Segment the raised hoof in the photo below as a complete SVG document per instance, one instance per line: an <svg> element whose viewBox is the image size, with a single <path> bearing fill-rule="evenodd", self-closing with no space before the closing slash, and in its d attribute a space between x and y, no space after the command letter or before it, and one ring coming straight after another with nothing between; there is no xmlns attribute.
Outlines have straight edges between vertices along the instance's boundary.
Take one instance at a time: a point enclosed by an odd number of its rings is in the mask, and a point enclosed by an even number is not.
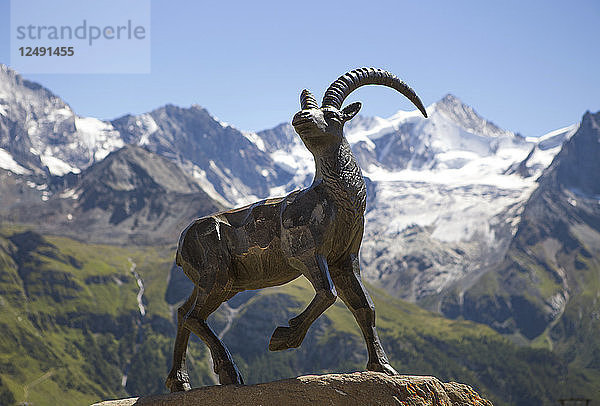
<svg viewBox="0 0 600 406"><path fill-rule="evenodd" d="M370 371L386 373L388 375L394 376L395 375L399 375L399 374L389 363L385 362L380 362L382 363L372 363L367 365L367 370Z"/></svg>
<svg viewBox="0 0 600 406"><path fill-rule="evenodd" d="M168 388L171 393L191 390L191 386L189 382L190 381L187 381L172 377L168 377L165 383L166 387Z"/></svg>
<svg viewBox="0 0 600 406"><path fill-rule="evenodd" d="M292 327L282 327L280 326L275 329L271 337L269 344L269 351L278 351L287 349L292 348L296 348L300 346L303 337L298 337L297 330Z"/></svg>
<svg viewBox="0 0 600 406"><path fill-rule="evenodd" d="M234 384L243 385L244 383L242 376L235 364L226 364L221 366L218 371L214 371L219 375L219 383L222 385L227 385Z"/></svg>

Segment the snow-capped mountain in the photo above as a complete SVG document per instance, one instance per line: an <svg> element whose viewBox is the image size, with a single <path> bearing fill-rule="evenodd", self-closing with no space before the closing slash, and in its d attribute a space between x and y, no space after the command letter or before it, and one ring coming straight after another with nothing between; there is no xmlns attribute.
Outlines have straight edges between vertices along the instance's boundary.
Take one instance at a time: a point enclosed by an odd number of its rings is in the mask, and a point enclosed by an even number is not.
<svg viewBox="0 0 600 406"><path fill-rule="evenodd" d="M31 199L16 206L10 211L10 218L17 222L35 224L37 230L73 237L88 242L147 244L154 243L174 243L183 228L193 219L223 209L221 205L206 194L192 177L186 174L179 165L139 146L127 145L122 148L112 152L102 161L95 163L67 181L65 186L51 195L44 201Z"/></svg>
<svg viewBox="0 0 600 406"><path fill-rule="evenodd" d="M142 145L149 150L176 162L195 178L212 197L229 205L254 200L269 195L269 185L285 183L291 178L292 174L276 165L262 147L251 140L248 135L215 119L204 109L196 105L186 108L168 105L148 113L136 116L125 116L110 123L121 133L124 143Z"/></svg>
<svg viewBox="0 0 600 406"><path fill-rule="evenodd" d="M595 365L600 358L597 330L600 325L600 308L598 284L600 273L600 184L598 177L600 169L600 113L593 114L588 112L584 116L578 130L569 139L539 179L538 186L525 204L516 235L512 240L503 260L470 286L464 286L459 295L447 297L443 305L448 315L459 316L488 324L501 332L533 339L544 333L546 342L570 340L580 346L587 365Z"/></svg>
<svg viewBox="0 0 600 406"><path fill-rule="evenodd" d="M573 134L577 126L538 139L526 138L501 129L477 115L473 109L450 95L428 107L429 120L414 114L401 112L385 120L378 120L377 126L362 130L351 127L348 137L369 161L362 166L365 174L373 181L371 202L362 254L367 278L380 283L398 296L416 301L427 302L428 307L439 310L436 298L462 281L467 282L501 258L516 230L523 204L537 186L535 181L559 150L561 143ZM522 168L519 172L511 171L515 166Z"/></svg>
<svg viewBox="0 0 600 406"><path fill-rule="evenodd" d="M168 105L148 113L135 116L126 115L111 122L76 115L65 102L48 90L37 84L23 79L15 72L4 65L0 65L0 168L22 175L61 176L69 172L78 173L104 158L111 152L129 144L138 145L174 161L185 169L214 199L229 205L254 199L269 194L269 184L286 184L293 175L275 164L267 154L248 139L249 135L215 119L203 108L196 105L186 108Z"/></svg>
<svg viewBox="0 0 600 406"><path fill-rule="evenodd" d="M525 137L497 127L450 94L427 108L428 120L416 112L400 111L388 118L357 116L346 125L346 134L365 174L368 192L365 234L361 252L363 278L397 296L438 312L447 318L460 318L486 324L523 347L508 351L508 340L493 340L484 326L418 313L409 304L374 296L388 313L411 314L407 325L430 325L423 330L383 329L397 360L416 359L417 369L438 364L439 349L453 351L443 372L463 370L493 385L516 370L548 372L531 386L537 394L542 386L569 381L572 387L595 393L600 362L600 186L600 113L586 113L581 123L562 128L538 138ZM22 308L23 298L32 303L45 295L54 308L49 313L29 312L29 318L7 326L26 326L25 335L44 325L64 335L62 324L89 326L83 335L108 333L108 343L114 343L113 331L130 331L126 312L137 314L136 302L115 319L112 302L109 315L94 305L105 300L106 292L124 297L138 294L145 285L150 310L164 298L172 310L192 284L174 264L166 281L160 275L170 264L178 234L193 218L269 196L281 195L311 183L314 167L312 157L288 123L260 132L243 132L217 120L199 106L184 108L168 105L145 114L121 117L111 122L77 116L65 102L40 85L26 81L6 67L0 65L0 221L5 226L0 249L4 264L5 298L16 298L14 309ZM96 256L113 250L89 243L117 244L139 263L159 260L142 279L131 278L133 260L96 261ZM145 319L144 335L152 330L166 337L174 331L163 315ZM240 306L259 304L260 293L234 297L223 314L233 317ZM89 311L77 308L76 316L55 313L71 300L78 305L94 298ZM280 295L266 304L283 310L299 306L295 298ZM68 236L84 243L50 241L38 233ZM427 329L456 329L445 342ZM541 403L522 391L507 400L522 399L528 404ZM164 361L152 358L153 368L164 369ZM490 367L481 359L502 359ZM388 328L400 319L387 317ZM344 348L353 350L348 340L341 340ZM454 352L456 342L467 350ZM148 336L152 351L157 341ZM101 347L95 346L92 354L100 354ZM506 372L498 376L495 366ZM156 279L159 289L150 288ZM333 341L340 343L338 330Z"/></svg>
<svg viewBox="0 0 600 406"><path fill-rule="evenodd" d="M346 134L366 176L369 192L367 223L362 253L365 277L401 297L426 304L430 308L437 309L444 292L471 281L475 275L501 259L517 228L523 205L537 186L536 180L556 154L577 129L576 125L561 129L539 138L527 138L502 129L481 117L452 94L427 107L429 118L424 120L417 111L401 111L388 118L358 116L347 125ZM124 145L139 145L178 164L215 200L228 206L239 205L270 196L281 195L310 183L314 167L312 157L288 123L257 133L240 131L217 120L199 106L184 108L168 105L145 114L121 117L110 122L78 116L59 98L39 85L24 80L6 66L1 66L0 74L0 167L15 176L4 175L3 190L23 190L27 184L44 201L65 190L45 185L49 176L82 171Z"/></svg>
<svg viewBox="0 0 600 406"><path fill-rule="evenodd" d="M438 298L458 283L467 282L501 258L516 230L523 204L537 187L536 180L562 146L577 129L577 124L538 138L526 138L501 129L478 115L474 110L451 94L426 108L430 118L424 119L418 111L409 112L401 111L388 118L358 116L346 126L346 135L368 180L369 194L366 230L362 248L363 270L365 277L403 298L424 303L430 308L440 310ZM280 194L295 186L310 183L313 169L312 157L287 123L253 135L254 142L270 154L274 162L296 174L289 184L271 188L271 194Z"/></svg>
<svg viewBox="0 0 600 406"><path fill-rule="evenodd" d="M94 162L102 160L111 151L124 145L120 135L110 124L97 119L77 116L65 102L48 90L38 84L23 79L14 71L4 65L0 65L0 168L7 169L19 174L48 174L60 176L70 172L77 173Z"/></svg>

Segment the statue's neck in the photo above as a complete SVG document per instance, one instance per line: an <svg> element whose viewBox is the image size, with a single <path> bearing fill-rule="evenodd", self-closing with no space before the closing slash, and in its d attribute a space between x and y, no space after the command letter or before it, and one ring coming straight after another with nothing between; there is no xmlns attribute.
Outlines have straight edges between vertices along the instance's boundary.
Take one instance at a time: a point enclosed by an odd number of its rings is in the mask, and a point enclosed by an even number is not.
<svg viewBox="0 0 600 406"><path fill-rule="evenodd" d="M322 153L315 157L315 178L312 184L323 183L334 200L354 210L358 210L364 213L366 202L366 188L360 168L356 160L346 139L343 137L341 142L328 146Z"/></svg>

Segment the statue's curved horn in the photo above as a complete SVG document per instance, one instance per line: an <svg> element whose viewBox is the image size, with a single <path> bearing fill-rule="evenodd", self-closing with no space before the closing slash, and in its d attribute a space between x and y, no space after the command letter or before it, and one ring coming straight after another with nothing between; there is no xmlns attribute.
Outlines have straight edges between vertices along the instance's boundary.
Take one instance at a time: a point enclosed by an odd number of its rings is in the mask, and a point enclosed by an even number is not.
<svg viewBox="0 0 600 406"><path fill-rule="evenodd" d="M343 102L349 94L358 88L365 85L382 85L393 88L407 97L422 113L427 118L427 113L420 99L412 88L393 74L382 69L374 68L359 68L346 73L333 82L326 91L323 98L322 107L328 106L340 109Z"/></svg>
<svg viewBox="0 0 600 406"><path fill-rule="evenodd" d="M302 110L306 109L319 108L318 103L316 99L312 93L306 89L305 89L301 92L300 101Z"/></svg>

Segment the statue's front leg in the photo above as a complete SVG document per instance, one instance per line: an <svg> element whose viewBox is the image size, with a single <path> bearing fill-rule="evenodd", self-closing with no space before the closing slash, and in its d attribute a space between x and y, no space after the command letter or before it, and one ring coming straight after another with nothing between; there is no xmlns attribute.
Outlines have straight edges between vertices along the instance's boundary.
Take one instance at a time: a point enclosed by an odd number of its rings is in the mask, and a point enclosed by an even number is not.
<svg viewBox="0 0 600 406"><path fill-rule="evenodd" d="M315 290L315 296L305 310L300 314L288 321L289 326L283 327L277 327L273 333L269 345L269 351L277 351L286 349L299 347L312 323L328 308L336 301L336 292L330 277L326 259L321 255L317 255L305 262L307 269L303 273L311 283Z"/></svg>
<svg viewBox="0 0 600 406"><path fill-rule="evenodd" d="M338 294L352 313L363 334L368 352L368 357L367 370L386 373L389 375L399 375L390 364L378 336L375 324L375 307L366 289L361 280L360 275L359 261L357 255L350 255L340 266L332 269L331 274Z"/></svg>

